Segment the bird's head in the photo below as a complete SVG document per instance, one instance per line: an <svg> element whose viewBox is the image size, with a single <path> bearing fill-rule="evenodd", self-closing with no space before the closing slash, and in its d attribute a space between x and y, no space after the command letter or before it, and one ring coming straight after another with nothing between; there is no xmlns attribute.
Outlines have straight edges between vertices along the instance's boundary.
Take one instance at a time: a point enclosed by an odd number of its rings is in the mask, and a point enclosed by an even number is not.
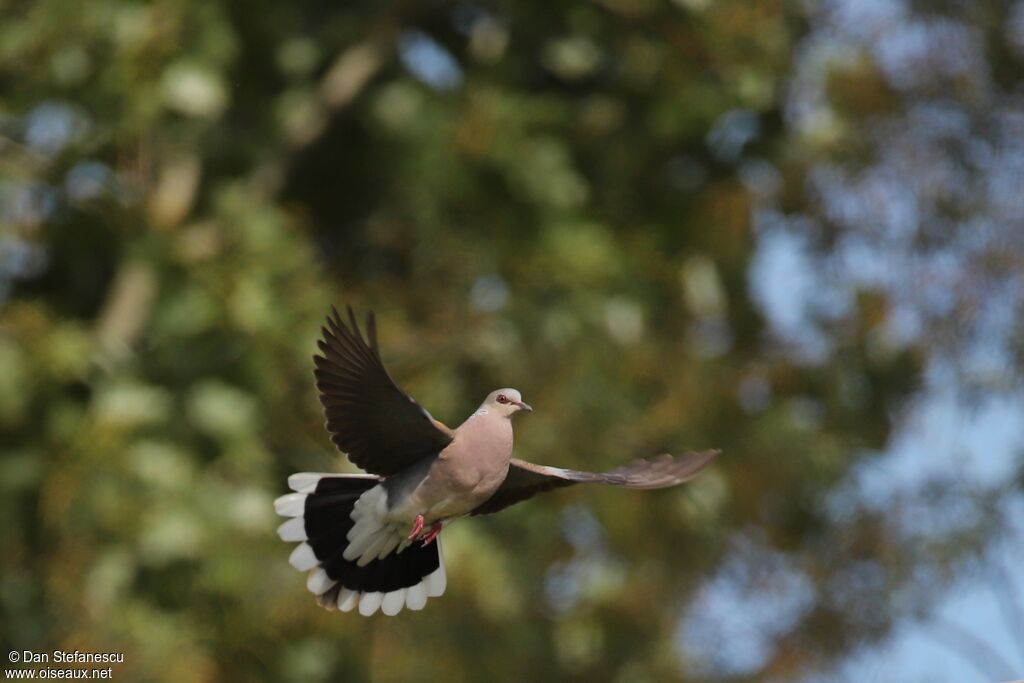
<svg viewBox="0 0 1024 683"><path fill-rule="evenodd" d="M495 391L489 394L482 407L494 414L510 417L514 414L520 411L532 411L532 407L522 401L521 395L518 390L511 388L503 388Z"/></svg>

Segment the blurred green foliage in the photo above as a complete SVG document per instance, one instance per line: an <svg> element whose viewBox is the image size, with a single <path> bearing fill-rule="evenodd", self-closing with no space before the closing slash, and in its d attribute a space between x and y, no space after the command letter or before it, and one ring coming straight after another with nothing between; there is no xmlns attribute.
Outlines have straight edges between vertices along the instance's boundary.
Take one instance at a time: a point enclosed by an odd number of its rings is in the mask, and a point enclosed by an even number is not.
<svg viewBox="0 0 1024 683"><path fill-rule="evenodd" d="M865 449L883 445L892 409L914 388L915 350L880 352L869 343L873 300L866 298L829 363L805 363L773 346L748 291L753 197L737 158L765 159L779 168L789 209L802 206L801 182L809 160L834 152L842 124L793 146L784 129L780 104L794 48L806 30L806 17L785 2L605 0L594 4L149 1L5 2L0 30L0 194L4 255L0 316L0 569L0 636L12 648L124 651L117 680L426 681L696 681L680 620L695 591L733 556L735 536L752 533L820 588L756 675L781 680L817 668L887 630L887 584L855 579L870 562L890 566L896 584L910 571L871 516L837 526L826 515L824 497ZM272 503L291 471L351 469L328 443L312 384L311 355L327 308L348 303L378 312L383 354L399 383L440 419L455 425L494 387L516 385L537 411L517 424L517 456L563 466L600 470L656 451L719 447L726 454L692 486L650 494L594 489L553 494L495 517L458 523L445 533L449 591L421 613L368 620L316 608L276 536ZM884 106L891 93L876 77L836 80L852 116ZM759 131L748 140L721 122L730 111L755 117Z"/></svg>

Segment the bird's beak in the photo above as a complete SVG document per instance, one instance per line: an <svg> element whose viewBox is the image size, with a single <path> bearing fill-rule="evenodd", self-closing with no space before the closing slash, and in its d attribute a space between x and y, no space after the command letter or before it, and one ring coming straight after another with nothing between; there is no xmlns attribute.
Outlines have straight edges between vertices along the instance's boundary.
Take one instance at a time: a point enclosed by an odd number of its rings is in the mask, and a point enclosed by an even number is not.
<svg viewBox="0 0 1024 683"><path fill-rule="evenodd" d="M520 410L526 411L528 412L532 412L532 407L528 404L521 401L516 403Z"/></svg>

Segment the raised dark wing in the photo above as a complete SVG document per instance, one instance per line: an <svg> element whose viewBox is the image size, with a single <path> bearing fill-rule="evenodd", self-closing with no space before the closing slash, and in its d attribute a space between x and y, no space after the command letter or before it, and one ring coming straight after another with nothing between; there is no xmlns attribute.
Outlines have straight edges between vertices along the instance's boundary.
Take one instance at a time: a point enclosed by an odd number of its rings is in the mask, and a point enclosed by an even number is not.
<svg viewBox="0 0 1024 683"><path fill-rule="evenodd" d="M316 384L326 417L326 425L333 442L357 466L371 473L386 476L393 474L425 456L437 453L452 441L451 430L437 420L397 386L384 367L379 354L374 314L369 312L366 322L368 342L363 338L352 309L348 307L348 325L344 323L335 308L322 329L323 338L317 343L323 355L314 356Z"/></svg>
<svg viewBox="0 0 1024 683"><path fill-rule="evenodd" d="M637 460L611 471L604 473L585 472L535 464L512 458L508 476L492 497L473 511L473 515L491 514L546 491L579 483L600 483L637 489L656 489L669 487L685 482L692 478L714 459L721 452L716 450L687 453L677 457L665 454L648 459Z"/></svg>

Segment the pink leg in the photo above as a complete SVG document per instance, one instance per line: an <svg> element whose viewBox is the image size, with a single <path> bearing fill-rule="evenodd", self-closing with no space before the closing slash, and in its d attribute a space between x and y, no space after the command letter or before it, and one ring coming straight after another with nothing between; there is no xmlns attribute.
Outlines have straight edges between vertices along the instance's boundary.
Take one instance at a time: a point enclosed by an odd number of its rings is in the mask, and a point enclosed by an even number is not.
<svg viewBox="0 0 1024 683"><path fill-rule="evenodd" d="M442 529L442 522L435 522L431 527L429 531L424 538L423 543L424 546L428 545L434 541L440 533Z"/></svg>
<svg viewBox="0 0 1024 683"><path fill-rule="evenodd" d="M411 532L410 533L407 538L410 541L415 539L419 536L422 531L424 527L424 519L422 515L417 515L414 520Z"/></svg>

